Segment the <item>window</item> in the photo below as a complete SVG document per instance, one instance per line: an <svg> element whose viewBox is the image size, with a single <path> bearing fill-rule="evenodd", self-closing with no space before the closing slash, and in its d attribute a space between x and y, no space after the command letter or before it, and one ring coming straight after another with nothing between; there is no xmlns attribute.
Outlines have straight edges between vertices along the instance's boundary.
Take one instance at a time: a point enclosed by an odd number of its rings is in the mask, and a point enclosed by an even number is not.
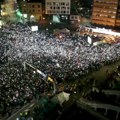
<svg viewBox="0 0 120 120"><path fill-rule="evenodd" d="M54 5L57 3L53 2L53 6Z"/></svg>
<svg viewBox="0 0 120 120"><path fill-rule="evenodd" d="M66 7L61 7L62 9L66 9Z"/></svg>
<svg viewBox="0 0 120 120"><path fill-rule="evenodd" d="M51 13L51 11L49 10L47 10L47 13Z"/></svg>
<svg viewBox="0 0 120 120"><path fill-rule="evenodd" d="M40 8L40 5L38 5L38 8Z"/></svg>
<svg viewBox="0 0 120 120"><path fill-rule="evenodd" d="M33 8L36 6L32 5L32 9Z"/></svg>
<svg viewBox="0 0 120 120"><path fill-rule="evenodd" d="M59 13L59 11L56 11L56 13Z"/></svg>
<svg viewBox="0 0 120 120"><path fill-rule="evenodd" d="M66 3L66 6L69 6L69 3Z"/></svg>
<svg viewBox="0 0 120 120"><path fill-rule="evenodd" d="M70 8L71 7L67 7L68 11Z"/></svg>
<svg viewBox="0 0 120 120"><path fill-rule="evenodd" d="M59 4L60 3L56 2L56 6L59 6Z"/></svg>
<svg viewBox="0 0 120 120"><path fill-rule="evenodd" d="M69 14L69 11L66 12Z"/></svg>
<svg viewBox="0 0 120 120"><path fill-rule="evenodd" d="M63 2L61 2L61 5L65 5L65 3Z"/></svg>
<svg viewBox="0 0 120 120"><path fill-rule="evenodd" d="M51 2L47 2L47 5L51 5Z"/></svg>

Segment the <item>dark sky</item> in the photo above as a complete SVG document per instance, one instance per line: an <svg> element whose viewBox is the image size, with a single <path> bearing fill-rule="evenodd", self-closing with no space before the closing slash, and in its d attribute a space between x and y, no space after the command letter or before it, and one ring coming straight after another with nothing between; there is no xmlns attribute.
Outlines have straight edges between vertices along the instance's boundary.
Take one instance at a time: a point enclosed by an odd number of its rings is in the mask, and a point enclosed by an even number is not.
<svg viewBox="0 0 120 120"><path fill-rule="evenodd" d="M82 1L82 4L86 7L92 6L91 5L93 1L94 0L79 0L77 1ZM43 2L43 4L45 0L27 0L25 1L38 2ZM21 0L17 0L19 1ZM0 1L1 1L2 0L0 0Z"/></svg>
<svg viewBox="0 0 120 120"><path fill-rule="evenodd" d="M93 0L81 0L84 6L91 6L91 5L93 2Z"/></svg>
<svg viewBox="0 0 120 120"><path fill-rule="evenodd" d="M91 4L93 0L79 0L77 1L81 1L85 4ZM44 1L46 0L26 0L26 1L39 2ZM1 1L2 0L0 0L0 1Z"/></svg>
<svg viewBox="0 0 120 120"><path fill-rule="evenodd" d="M36 2L40 2L45 0L25 0L27 1ZM18 0L16 1L20 1L22 0Z"/></svg>
<svg viewBox="0 0 120 120"><path fill-rule="evenodd" d="M45 0L26 0L28 1L35 2L40 2Z"/></svg>

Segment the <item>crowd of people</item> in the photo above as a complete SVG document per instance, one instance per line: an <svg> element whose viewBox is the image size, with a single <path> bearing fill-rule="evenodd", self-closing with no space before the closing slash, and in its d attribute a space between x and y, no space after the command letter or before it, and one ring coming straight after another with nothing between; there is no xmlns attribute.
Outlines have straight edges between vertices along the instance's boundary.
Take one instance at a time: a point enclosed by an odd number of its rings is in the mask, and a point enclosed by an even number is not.
<svg viewBox="0 0 120 120"><path fill-rule="evenodd" d="M58 82L58 83L64 81L64 80L77 79L82 75L84 75L90 72L98 69L105 64L108 64L120 59L120 43L112 44L113 45L107 44L102 44L97 46L91 45L87 42L87 36L81 36L71 35L61 38L48 33L48 31L34 31L36 32L31 31L31 27L26 24L18 23L11 23L8 25L6 25L0 29L0 74L0 88L2 92L0 95L0 111L3 115L7 113L11 114L11 110L19 106L22 106L33 99L39 97L43 93L51 89L51 83L45 81L41 78L40 74L36 73L32 68L28 68L24 69L23 63L26 62L32 65L46 74L50 76Z"/></svg>

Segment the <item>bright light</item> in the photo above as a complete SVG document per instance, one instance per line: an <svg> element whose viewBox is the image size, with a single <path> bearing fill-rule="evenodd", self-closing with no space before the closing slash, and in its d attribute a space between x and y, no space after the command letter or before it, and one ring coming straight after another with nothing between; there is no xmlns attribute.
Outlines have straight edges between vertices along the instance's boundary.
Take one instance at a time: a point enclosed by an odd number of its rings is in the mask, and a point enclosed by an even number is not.
<svg viewBox="0 0 120 120"><path fill-rule="evenodd" d="M60 23L60 16L58 15L53 15L53 22L58 23Z"/></svg>
<svg viewBox="0 0 120 120"><path fill-rule="evenodd" d="M87 40L89 44L92 44L92 39L88 36Z"/></svg>
<svg viewBox="0 0 120 120"><path fill-rule="evenodd" d="M106 34L117 36L120 36L120 33L112 31L110 29L106 29L102 28L104 29L98 28L94 29L96 28L89 28L92 29L93 32L96 32Z"/></svg>
<svg viewBox="0 0 120 120"><path fill-rule="evenodd" d="M18 8L16 11L18 16L21 17L22 17L22 14Z"/></svg>
<svg viewBox="0 0 120 120"><path fill-rule="evenodd" d="M93 45L94 46L104 43L101 41L97 41L99 42L94 42Z"/></svg>
<svg viewBox="0 0 120 120"><path fill-rule="evenodd" d="M62 37L62 35L59 35L60 40Z"/></svg>
<svg viewBox="0 0 120 120"><path fill-rule="evenodd" d="M32 16L31 14L30 18L34 18L33 14Z"/></svg>
<svg viewBox="0 0 120 120"><path fill-rule="evenodd" d="M0 26L2 26L2 20L0 20Z"/></svg>
<svg viewBox="0 0 120 120"><path fill-rule="evenodd" d="M55 64L58 66L56 67L60 67L59 63Z"/></svg>
<svg viewBox="0 0 120 120"><path fill-rule="evenodd" d="M31 30L34 31L38 31L38 26L31 26Z"/></svg>
<svg viewBox="0 0 120 120"><path fill-rule="evenodd" d="M93 43L94 47L95 46L99 44L96 42Z"/></svg>
<svg viewBox="0 0 120 120"><path fill-rule="evenodd" d="M23 17L26 18L27 18L27 14L23 14Z"/></svg>

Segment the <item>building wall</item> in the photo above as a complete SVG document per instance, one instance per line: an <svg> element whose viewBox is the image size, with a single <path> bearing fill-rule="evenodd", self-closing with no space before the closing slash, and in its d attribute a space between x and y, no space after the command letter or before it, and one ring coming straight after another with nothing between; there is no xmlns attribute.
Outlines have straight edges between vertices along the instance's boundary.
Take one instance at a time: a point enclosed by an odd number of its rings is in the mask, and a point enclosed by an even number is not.
<svg viewBox="0 0 120 120"><path fill-rule="evenodd" d="M116 19L118 6L118 1L120 0L94 0L93 8L92 17L92 23L99 24L99 25L112 26L114 27L116 23Z"/></svg>
<svg viewBox="0 0 120 120"><path fill-rule="evenodd" d="M116 18L117 16L116 21L116 27L120 27L120 0L119 0L118 7L117 14Z"/></svg>
<svg viewBox="0 0 120 120"><path fill-rule="evenodd" d="M6 0L2 3L1 8L2 11L1 12L2 17L6 18L3 20L7 21L11 20L12 21L16 21L15 10L15 6L14 6L16 2L16 0Z"/></svg>
<svg viewBox="0 0 120 120"><path fill-rule="evenodd" d="M42 20L42 4L40 3L35 3L37 2L33 3L21 2L21 7L23 15L24 14L28 14L29 16L33 15L37 21Z"/></svg>
<svg viewBox="0 0 120 120"><path fill-rule="evenodd" d="M45 5L45 13L48 14L60 14L69 15L70 13L71 0L46 0Z"/></svg>

